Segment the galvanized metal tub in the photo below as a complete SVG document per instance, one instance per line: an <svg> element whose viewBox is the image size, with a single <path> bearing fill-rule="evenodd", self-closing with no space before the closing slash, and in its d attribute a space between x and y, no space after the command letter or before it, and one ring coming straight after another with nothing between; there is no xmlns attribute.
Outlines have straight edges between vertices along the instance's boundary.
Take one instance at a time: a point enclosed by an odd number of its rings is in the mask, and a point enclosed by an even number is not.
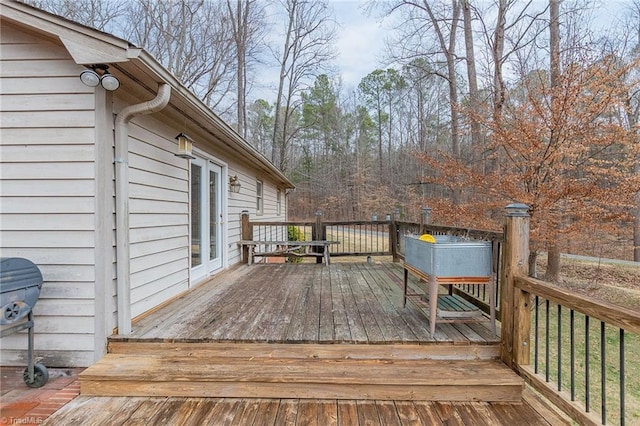
<svg viewBox="0 0 640 426"><path fill-rule="evenodd" d="M407 237L406 242L405 262L424 273L439 278L468 277L490 277L492 273L491 263L492 257L492 243L488 241L468 240L455 236L439 235L434 237L437 243L422 241L417 238Z"/></svg>

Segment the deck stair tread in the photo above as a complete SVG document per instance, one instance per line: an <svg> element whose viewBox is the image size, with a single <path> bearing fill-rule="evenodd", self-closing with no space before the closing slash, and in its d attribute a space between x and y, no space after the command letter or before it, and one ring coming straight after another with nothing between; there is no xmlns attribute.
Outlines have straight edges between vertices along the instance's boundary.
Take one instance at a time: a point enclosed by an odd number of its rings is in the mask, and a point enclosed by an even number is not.
<svg viewBox="0 0 640 426"><path fill-rule="evenodd" d="M172 396L290 398L426 399L520 401L524 381L497 359L429 359L429 355L421 358L412 350L382 351L382 357L376 359L368 349L360 351L328 346L324 351L307 348L303 345L272 345L273 351L265 351L264 344L251 353L248 344L222 345L217 350L214 344L204 348L168 344L164 350L139 348L133 353L110 353L80 375L81 392L86 395L121 396ZM298 354L291 346L300 346Z"/></svg>

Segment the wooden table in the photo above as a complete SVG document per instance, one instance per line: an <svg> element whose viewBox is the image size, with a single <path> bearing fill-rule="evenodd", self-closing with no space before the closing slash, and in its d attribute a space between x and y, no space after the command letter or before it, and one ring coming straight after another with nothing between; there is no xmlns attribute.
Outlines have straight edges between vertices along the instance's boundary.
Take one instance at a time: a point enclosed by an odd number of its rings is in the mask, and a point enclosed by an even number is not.
<svg viewBox="0 0 640 426"><path fill-rule="evenodd" d="M312 241L264 241L242 240L237 243L242 247L248 247L248 265L254 264L254 257L267 257L271 256L288 257L296 258L301 257L323 257L325 265L329 265L330 261L329 246L334 244L338 244L338 241L328 241L324 240ZM318 251L312 250L314 248L321 248ZM264 251L259 251L262 246Z"/></svg>
<svg viewBox="0 0 640 426"><path fill-rule="evenodd" d="M408 276L409 272L428 283L428 314L431 336L435 333L436 322L468 322L481 320L483 317L480 309L459 296L455 295L438 296L438 285L473 284L489 285L489 301L491 326L494 333L496 332L495 319L495 292L492 277L437 277L429 275L410 265L404 263L404 286L403 307L406 306L406 301L411 300L422 310L423 306L423 294L413 293L408 293ZM438 315L438 310L442 313L446 311L446 314Z"/></svg>

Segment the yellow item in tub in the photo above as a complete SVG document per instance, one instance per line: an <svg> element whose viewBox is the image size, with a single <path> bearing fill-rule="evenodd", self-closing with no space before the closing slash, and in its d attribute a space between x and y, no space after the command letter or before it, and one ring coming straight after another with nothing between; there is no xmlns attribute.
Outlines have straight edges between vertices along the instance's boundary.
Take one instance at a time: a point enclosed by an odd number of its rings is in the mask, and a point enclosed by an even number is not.
<svg viewBox="0 0 640 426"><path fill-rule="evenodd" d="M419 240L431 243L436 243L436 240L432 235L428 234L424 234L419 237Z"/></svg>

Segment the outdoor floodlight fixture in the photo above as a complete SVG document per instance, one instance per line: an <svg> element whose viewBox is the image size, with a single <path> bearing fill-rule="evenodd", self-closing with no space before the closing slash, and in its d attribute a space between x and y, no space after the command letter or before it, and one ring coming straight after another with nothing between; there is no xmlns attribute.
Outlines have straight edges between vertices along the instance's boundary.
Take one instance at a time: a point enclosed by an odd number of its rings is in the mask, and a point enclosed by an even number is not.
<svg viewBox="0 0 640 426"><path fill-rule="evenodd" d="M93 87L100 85L107 91L114 91L118 89L120 85L119 80L114 76L108 72L108 66L103 64L97 64L88 69L81 72L80 79L86 86Z"/></svg>
<svg viewBox="0 0 640 426"><path fill-rule="evenodd" d="M178 150L175 154L175 156L186 159L195 159L196 157L192 155L192 147L193 143L190 137L183 133L179 133L175 138L178 142Z"/></svg>
<svg viewBox="0 0 640 426"><path fill-rule="evenodd" d="M241 188L241 185L237 176L238 175L234 175L234 176L229 177L229 186L230 192L235 193L239 193Z"/></svg>

